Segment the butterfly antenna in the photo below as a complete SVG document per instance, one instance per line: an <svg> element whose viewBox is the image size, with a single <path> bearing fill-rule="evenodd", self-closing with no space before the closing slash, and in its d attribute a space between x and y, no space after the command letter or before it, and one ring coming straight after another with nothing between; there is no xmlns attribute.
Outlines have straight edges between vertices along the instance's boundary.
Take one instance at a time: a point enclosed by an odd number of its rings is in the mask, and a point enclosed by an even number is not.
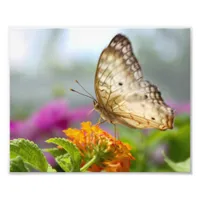
<svg viewBox="0 0 200 200"><path fill-rule="evenodd" d="M85 92L95 100L97 100L83 87L76 79L75 81Z"/></svg>
<svg viewBox="0 0 200 200"><path fill-rule="evenodd" d="M83 96L85 96L89 98L94 100L94 98L92 97L79 92L73 89L70 89L71 91L79 94Z"/></svg>

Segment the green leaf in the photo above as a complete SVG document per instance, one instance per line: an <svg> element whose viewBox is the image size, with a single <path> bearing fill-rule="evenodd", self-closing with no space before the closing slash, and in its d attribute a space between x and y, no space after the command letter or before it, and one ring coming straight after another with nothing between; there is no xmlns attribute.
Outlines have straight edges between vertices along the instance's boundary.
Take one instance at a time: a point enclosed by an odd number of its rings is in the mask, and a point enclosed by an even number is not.
<svg viewBox="0 0 200 200"><path fill-rule="evenodd" d="M50 164L49 163L47 170L47 172L57 172L55 169L54 170Z"/></svg>
<svg viewBox="0 0 200 200"><path fill-rule="evenodd" d="M53 143L57 145L59 145L65 149L69 154L71 157L72 162L74 169L73 167L73 171L80 171L81 157L80 153L78 149L73 143L68 140L64 138L51 138L46 141L48 143Z"/></svg>
<svg viewBox="0 0 200 200"><path fill-rule="evenodd" d="M176 172L190 172L190 158L189 158L186 160L182 162L175 163L175 162L171 160L163 153L164 159L167 164Z"/></svg>
<svg viewBox="0 0 200 200"><path fill-rule="evenodd" d="M120 135L120 140L126 143L129 143L132 147L134 149L132 149L135 153L137 146L138 148L138 144L141 144L141 134L144 134L140 132L142 131L134 130L136 129L131 129L127 127L119 127L118 131Z"/></svg>
<svg viewBox="0 0 200 200"><path fill-rule="evenodd" d="M70 172L74 171L74 168L72 163L71 156L69 154L65 154L65 155L58 156L56 157L56 161L65 172Z"/></svg>
<svg viewBox="0 0 200 200"><path fill-rule="evenodd" d="M152 130L146 138L146 145L148 148L153 147L154 147L162 142L167 140L168 139L177 132L175 131L177 130L168 130L164 132L164 131L157 130L153 130L153 132Z"/></svg>
<svg viewBox="0 0 200 200"><path fill-rule="evenodd" d="M175 127L182 127L184 125L189 124L190 126L190 116L188 115L183 114L181 115L180 115L176 117L175 118L174 123Z"/></svg>
<svg viewBox="0 0 200 200"><path fill-rule="evenodd" d="M169 150L168 154L170 158L176 162L180 162L190 157L190 124L185 124L181 126L183 127L178 128L177 132L169 138L168 143Z"/></svg>
<svg viewBox="0 0 200 200"><path fill-rule="evenodd" d="M64 149L52 148L48 148L50 149L43 149L44 152L48 152L49 153L54 157L56 158L58 156L66 154L66 150Z"/></svg>
<svg viewBox="0 0 200 200"><path fill-rule="evenodd" d="M10 160L10 172L29 172L29 171L26 167L21 157L19 156L18 156L15 158Z"/></svg>
<svg viewBox="0 0 200 200"><path fill-rule="evenodd" d="M15 158L18 156L19 156L24 160L22 161L26 162L32 166L36 169L43 172L46 172L48 168L48 163L45 157L42 152L36 144L31 141L21 138L17 139L15 139L10 141L10 159Z"/></svg>

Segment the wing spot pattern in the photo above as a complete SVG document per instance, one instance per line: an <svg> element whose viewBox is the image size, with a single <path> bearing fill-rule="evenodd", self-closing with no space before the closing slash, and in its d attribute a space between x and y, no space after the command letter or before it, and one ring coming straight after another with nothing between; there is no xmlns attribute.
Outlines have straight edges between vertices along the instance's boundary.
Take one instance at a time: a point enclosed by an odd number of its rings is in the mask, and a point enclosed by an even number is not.
<svg viewBox="0 0 200 200"><path fill-rule="evenodd" d="M127 60L126 61L126 65L131 65L133 63L130 58Z"/></svg>

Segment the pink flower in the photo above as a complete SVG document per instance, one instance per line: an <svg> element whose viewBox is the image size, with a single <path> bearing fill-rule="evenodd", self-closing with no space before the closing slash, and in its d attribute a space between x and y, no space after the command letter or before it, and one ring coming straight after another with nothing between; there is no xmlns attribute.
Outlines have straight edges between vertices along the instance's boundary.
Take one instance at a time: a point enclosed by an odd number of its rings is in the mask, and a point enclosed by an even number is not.
<svg viewBox="0 0 200 200"><path fill-rule="evenodd" d="M45 132L51 131L53 129L61 129L61 130L70 124L70 116L69 109L68 105L66 101L62 99L60 99L51 102L47 104L38 111L32 115L31 119L36 127Z"/></svg>
<svg viewBox="0 0 200 200"><path fill-rule="evenodd" d="M11 139L20 138L25 138L30 140L34 140L35 137L38 132L39 131L37 127L35 127L33 123L31 121L27 120L23 121L10 121L10 130L11 134L10 137Z"/></svg>

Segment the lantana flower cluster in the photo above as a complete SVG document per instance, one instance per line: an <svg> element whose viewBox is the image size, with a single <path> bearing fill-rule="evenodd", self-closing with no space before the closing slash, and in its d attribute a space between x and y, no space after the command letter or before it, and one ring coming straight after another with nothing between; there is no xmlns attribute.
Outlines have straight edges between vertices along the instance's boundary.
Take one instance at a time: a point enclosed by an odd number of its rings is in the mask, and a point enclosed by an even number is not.
<svg viewBox="0 0 200 200"><path fill-rule="evenodd" d="M130 152L131 148L129 145L122 142L118 140L108 133L100 128L98 125L94 125L90 122L83 122L81 125L81 129L74 129L70 128L64 131L69 140L71 140L79 149L81 153L82 157L82 165L84 165L92 160L94 160L92 164L88 169L88 171L99 172L99 171L114 172L127 172L130 170L131 160L135 159Z"/></svg>

